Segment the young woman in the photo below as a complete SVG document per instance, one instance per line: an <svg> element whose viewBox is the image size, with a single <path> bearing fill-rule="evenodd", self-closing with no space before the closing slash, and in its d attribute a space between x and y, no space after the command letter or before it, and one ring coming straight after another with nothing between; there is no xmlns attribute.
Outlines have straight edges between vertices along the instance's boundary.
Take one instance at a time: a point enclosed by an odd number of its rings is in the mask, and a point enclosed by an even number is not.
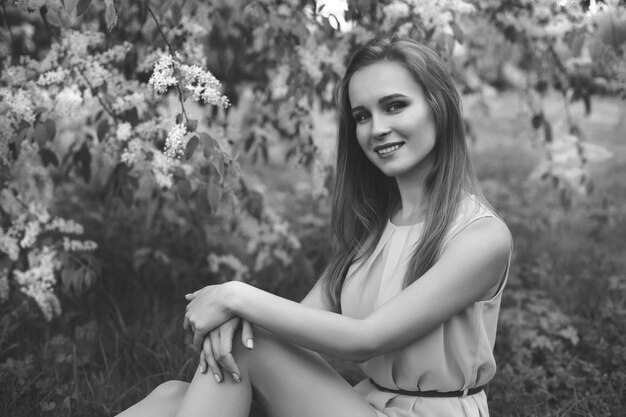
<svg viewBox="0 0 626 417"><path fill-rule="evenodd" d="M376 39L356 51L338 88L339 125L336 184L333 197L332 225L337 248L322 278L299 305L240 282L209 286L189 295L184 326L194 332L194 343L203 348L200 367L190 384L172 380L160 386L145 399L124 412L121 416L247 417L253 394L269 416L285 417L408 416L489 416L484 388L496 372L493 352L500 301L510 262L511 238L508 229L479 193L468 157L458 94L440 58L431 50L413 40L394 38ZM316 353L322 353L359 363L368 378L352 388ZM241 320L243 324L242 343L232 341ZM249 322L255 325L253 341Z"/></svg>

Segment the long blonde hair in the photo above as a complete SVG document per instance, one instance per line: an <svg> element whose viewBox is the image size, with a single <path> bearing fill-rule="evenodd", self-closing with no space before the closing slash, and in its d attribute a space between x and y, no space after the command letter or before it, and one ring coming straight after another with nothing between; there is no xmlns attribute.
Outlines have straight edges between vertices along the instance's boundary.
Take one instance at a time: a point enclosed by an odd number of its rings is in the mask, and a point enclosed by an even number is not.
<svg viewBox="0 0 626 417"><path fill-rule="evenodd" d="M443 63L437 54L429 48L413 40L395 37L376 38L356 51L349 62L346 72L337 89L336 100L339 116L336 172L335 185L333 190L331 227L333 235L333 255L323 275L323 282L335 311L340 311L341 292L348 269L353 262L371 253L383 232L387 222L400 203L400 195L395 179L385 175L369 161L356 139L356 126L351 111L348 88L351 78L356 71L377 62L395 62L406 68L423 89L435 120L436 133L433 168L425 180L426 202L426 215L423 233L414 250L404 282L405 287L421 277L437 261L444 237L455 217L462 197L465 193L474 194L482 200L468 155L459 95Z"/></svg>

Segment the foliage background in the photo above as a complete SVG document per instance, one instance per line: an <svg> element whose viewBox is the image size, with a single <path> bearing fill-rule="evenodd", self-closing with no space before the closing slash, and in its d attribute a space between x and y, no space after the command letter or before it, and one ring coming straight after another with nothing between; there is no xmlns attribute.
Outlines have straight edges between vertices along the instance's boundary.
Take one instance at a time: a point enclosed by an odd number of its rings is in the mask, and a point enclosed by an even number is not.
<svg viewBox="0 0 626 417"><path fill-rule="evenodd" d="M486 195L507 221L515 237L515 257L503 303L496 348L499 371L488 389L492 416L622 416L626 410L626 282L624 258L626 146L624 141L626 13L624 1L511 1L505 0L349 1L346 16L334 16L315 2L294 0L133 2L48 0L4 1L0 34L0 188L0 415L113 415L140 399L159 383L172 378L189 379L197 364L196 354L182 341L183 294L200 286L232 279L244 280L291 299L300 299L319 275L330 253L328 188L332 187L332 151L335 138L332 90L352 49L376 34L399 32L431 45L445 59L462 92L473 159ZM362 377L353 365L331 361L350 382Z"/></svg>

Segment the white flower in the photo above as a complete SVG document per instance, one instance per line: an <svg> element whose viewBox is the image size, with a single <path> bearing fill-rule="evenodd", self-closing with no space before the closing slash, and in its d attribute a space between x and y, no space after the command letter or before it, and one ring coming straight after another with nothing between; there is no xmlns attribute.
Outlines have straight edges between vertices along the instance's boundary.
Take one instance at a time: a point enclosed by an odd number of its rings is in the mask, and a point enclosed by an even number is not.
<svg viewBox="0 0 626 417"><path fill-rule="evenodd" d="M51 84L56 84L65 82L65 81L69 75L69 71L60 67L44 73L40 75L37 84L41 86L48 86Z"/></svg>
<svg viewBox="0 0 626 417"><path fill-rule="evenodd" d="M18 238L16 234L17 231L12 227L7 234L0 228L0 251L8 255L10 260L17 261L19 257L20 249Z"/></svg>
<svg viewBox="0 0 626 417"><path fill-rule="evenodd" d="M37 220L38 222L46 224L49 221L51 217L47 209L43 204L39 203L30 203L28 209L29 213L33 215Z"/></svg>
<svg viewBox="0 0 626 417"><path fill-rule="evenodd" d="M33 250L29 253L28 257L30 268L25 271L14 270L14 279L19 286L21 291L35 300L40 308L46 319L50 320L61 312L60 304L53 292L53 287L56 282L55 271L60 267L60 263L56 257L56 253L51 247L45 247L41 250Z"/></svg>
<svg viewBox="0 0 626 417"><path fill-rule="evenodd" d="M185 140L185 136L187 132L185 124L176 124L170 131L166 139L166 142L164 152L168 157L173 158L179 158L184 153L184 149L188 140Z"/></svg>
<svg viewBox="0 0 626 417"><path fill-rule="evenodd" d="M156 180L160 187L168 189L173 185L173 178L170 169L174 164L173 160L157 150L153 151L153 157L151 163L151 168L154 176Z"/></svg>
<svg viewBox="0 0 626 417"><path fill-rule="evenodd" d="M169 86L177 85L177 81L174 75L174 61L171 55L167 54L162 54L155 64L153 73L148 83L157 93L162 94L166 92Z"/></svg>
<svg viewBox="0 0 626 417"><path fill-rule="evenodd" d="M90 32L68 31L62 41L62 46L67 49L70 54L81 58L88 55L88 48L91 46L97 46L103 43L104 39L104 34L99 32Z"/></svg>
<svg viewBox="0 0 626 417"><path fill-rule="evenodd" d="M70 239L67 237L63 237L63 247L66 252L81 251L92 251L97 249L97 243L93 241L89 240L78 240Z"/></svg>
<svg viewBox="0 0 626 417"><path fill-rule="evenodd" d="M115 100L112 105L112 109L117 113L121 113L134 107L140 107L144 105L146 98L143 92L136 92L123 96L118 96Z"/></svg>
<svg viewBox="0 0 626 417"><path fill-rule="evenodd" d="M125 142L129 140L131 136L131 127L130 123L126 122L123 122L118 125L116 133L118 139L121 141Z"/></svg>
<svg viewBox="0 0 626 417"><path fill-rule="evenodd" d="M78 88L79 87L75 84L64 88L57 96L57 100L56 109L58 113L64 116L71 116L74 112L80 108L83 103L82 95Z"/></svg>
<svg viewBox="0 0 626 417"><path fill-rule="evenodd" d="M103 85L105 81L111 78L111 74L101 63L91 58L84 60L85 68L84 72L86 77L90 82L93 87L99 87Z"/></svg>
<svg viewBox="0 0 626 417"><path fill-rule="evenodd" d="M142 140L136 138L129 141L127 146L122 153L120 158L122 162L129 166L134 165L140 158L143 146Z"/></svg>
<svg viewBox="0 0 626 417"><path fill-rule="evenodd" d="M25 249L31 247L35 242L41 231L40 223L37 221L31 221L26 224L24 231L24 236L20 242L20 246Z"/></svg>
<svg viewBox="0 0 626 417"><path fill-rule="evenodd" d="M383 26L389 28L399 20L408 17L410 14L410 9L408 4L400 2L393 2L383 7L383 13L385 17L384 19Z"/></svg>
<svg viewBox="0 0 626 417"><path fill-rule="evenodd" d="M30 96L28 92L22 89L18 89L13 95L7 94L5 95L5 99L11 111L16 115L22 118L25 122L31 123L35 121L35 116L33 112L33 104Z"/></svg>
<svg viewBox="0 0 626 417"><path fill-rule="evenodd" d="M183 88L192 93L192 98L196 101L200 101L217 106L228 107L230 104L227 97L221 94L221 83L208 71L204 70L198 66L194 65L190 66L186 65L181 65L180 70L183 81Z"/></svg>
<svg viewBox="0 0 626 417"><path fill-rule="evenodd" d="M52 220L51 222L46 225L46 230L55 230L61 233L68 234L75 234L80 235L84 233L84 229L82 225L72 220L69 220L57 217Z"/></svg>

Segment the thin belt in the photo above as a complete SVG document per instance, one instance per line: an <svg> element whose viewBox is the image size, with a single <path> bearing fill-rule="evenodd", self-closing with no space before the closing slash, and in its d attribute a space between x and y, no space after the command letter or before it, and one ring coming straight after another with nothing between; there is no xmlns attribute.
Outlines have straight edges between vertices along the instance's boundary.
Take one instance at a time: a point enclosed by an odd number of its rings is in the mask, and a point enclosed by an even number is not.
<svg viewBox="0 0 626 417"><path fill-rule="evenodd" d="M369 377L370 382L377 388L382 391L404 395L410 396L423 397L462 397L476 394L482 391L486 386L482 386L461 391L454 391L442 392L431 390L433 391L411 391L400 389L392 389L381 386L374 381Z"/></svg>

